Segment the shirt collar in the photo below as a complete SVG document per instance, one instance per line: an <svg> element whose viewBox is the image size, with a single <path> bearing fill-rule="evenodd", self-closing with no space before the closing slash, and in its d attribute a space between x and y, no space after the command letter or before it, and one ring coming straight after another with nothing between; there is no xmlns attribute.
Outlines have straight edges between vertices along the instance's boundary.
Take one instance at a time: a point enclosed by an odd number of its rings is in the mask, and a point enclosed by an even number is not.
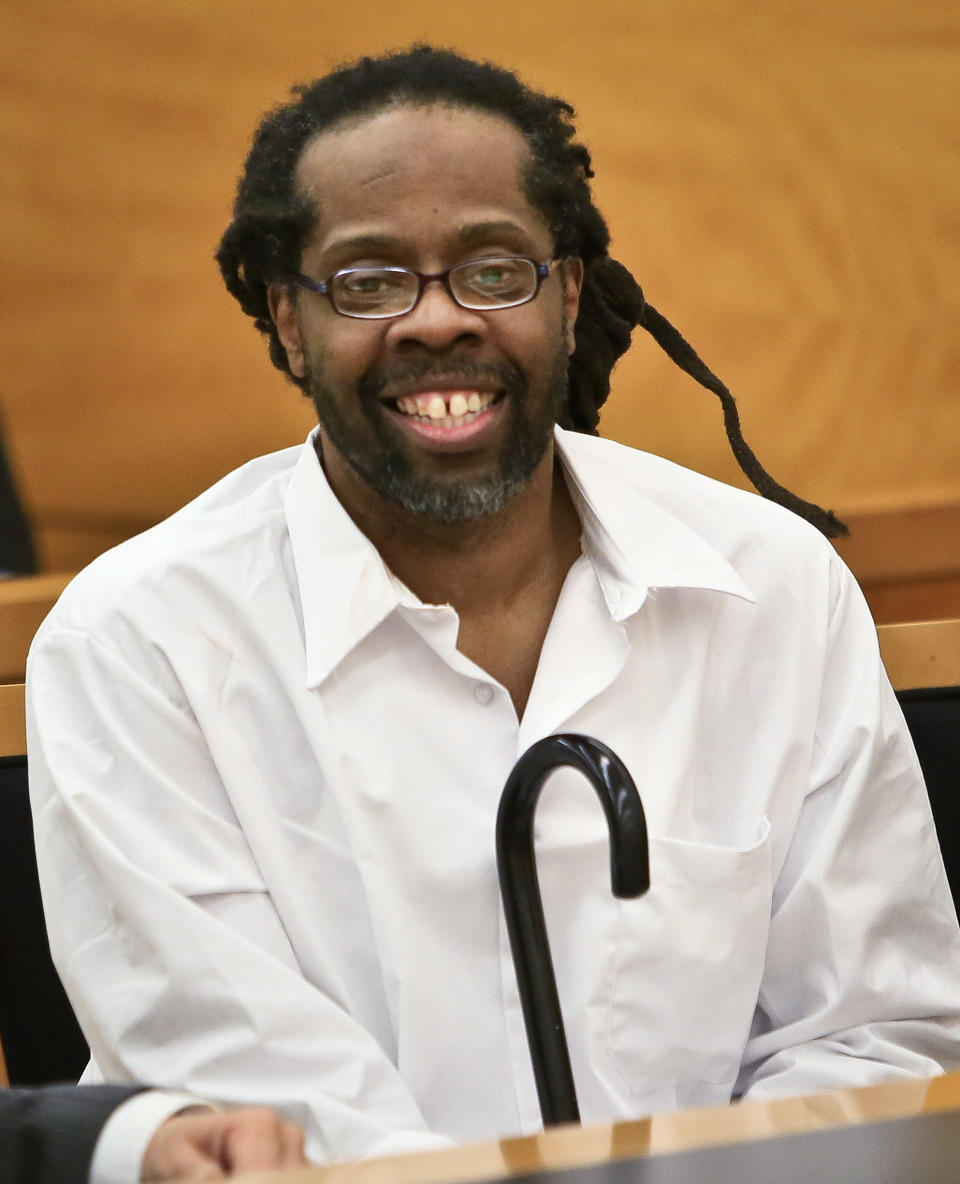
<svg viewBox="0 0 960 1184"><path fill-rule="evenodd" d="M315 428L304 445L285 494L285 511L301 600L306 658L306 680L309 687L317 686L360 641L372 632L401 602L420 603L389 571L373 545L356 526L330 488L314 447Z"/></svg>
<svg viewBox="0 0 960 1184"><path fill-rule="evenodd" d="M583 524L583 546L592 561L611 616L620 622L639 610L651 588L682 587L728 593L753 602L755 597L726 559L689 526L658 505L615 470L586 437L556 429L558 453ZM315 429L305 442L285 494L285 510L303 613L307 686L318 686L345 656L398 607L421 608L427 607L389 571L374 546L353 522L331 490L314 449Z"/></svg>
<svg viewBox="0 0 960 1184"><path fill-rule="evenodd" d="M755 603L755 595L725 557L696 530L658 503L644 488L644 454L630 451L630 465L617 465L606 441L556 428L556 446L583 525L583 548L592 561L611 616L621 621L639 610L651 588L689 588L730 594Z"/></svg>

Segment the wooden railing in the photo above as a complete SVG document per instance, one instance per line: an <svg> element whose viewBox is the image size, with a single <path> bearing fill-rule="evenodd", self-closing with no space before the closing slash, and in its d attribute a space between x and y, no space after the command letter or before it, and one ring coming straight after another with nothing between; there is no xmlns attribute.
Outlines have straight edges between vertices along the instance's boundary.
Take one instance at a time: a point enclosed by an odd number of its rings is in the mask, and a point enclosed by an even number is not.
<svg viewBox="0 0 960 1184"><path fill-rule="evenodd" d="M900 690L928 687L960 686L960 618L935 621L923 621L878 626L878 630L881 652L888 675L895 689Z"/></svg>
<svg viewBox="0 0 960 1184"><path fill-rule="evenodd" d="M25 670L26 655L35 632L71 577L71 574L61 573L25 577L0 581L0 683L22 681Z"/></svg>

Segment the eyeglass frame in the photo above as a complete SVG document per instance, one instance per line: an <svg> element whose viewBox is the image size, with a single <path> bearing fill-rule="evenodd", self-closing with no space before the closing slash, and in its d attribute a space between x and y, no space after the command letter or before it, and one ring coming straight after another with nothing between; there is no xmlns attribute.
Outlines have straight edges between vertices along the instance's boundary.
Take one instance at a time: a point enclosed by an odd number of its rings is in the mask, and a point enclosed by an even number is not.
<svg viewBox="0 0 960 1184"><path fill-rule="evenodd" d="M534 300L555 266L564 261L562 256L556 256L543 263L529 257L516 255L466 260L438 273L421 273L411 268L391 266L379 267L366 266L342 268L333 273L324 281L317 281L299 272L291 274L289 281L298 286L327 297L335 313L352 319L369 320L387 320L407 315L417 307L423 295L426 285L435 281L441 282L450 299L459 307L474 312L497 312L521 306ZM535 272L535 285L531 294L520 300L501 305L484 305L473 307L463 304L454 292L449 278L451 273L459 269L484 262L495 263L505 261L522 261L532 265ZM331 289L334 280L339 276L367 271L399 273L413 276L417 281L417 290L412 305L401 312L370 314L344 311L337 307Z"/></svg>

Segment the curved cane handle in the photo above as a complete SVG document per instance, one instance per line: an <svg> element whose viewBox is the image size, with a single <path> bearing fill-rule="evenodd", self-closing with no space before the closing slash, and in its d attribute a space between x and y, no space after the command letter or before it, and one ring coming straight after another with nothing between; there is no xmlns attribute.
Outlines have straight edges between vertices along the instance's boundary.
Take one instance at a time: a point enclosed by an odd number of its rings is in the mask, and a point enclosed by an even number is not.
<svg viewBox="0 0 960 1184"><path fill-rule="evenodd" d="M544 1126L579 1121L579 1113L536 871L533 831L535 809L545 778L558 767L569 766L581 772L595 789L605 812L610 834L612 892L619 897L638 897L649 889L649 860L645 817L637 789L625 765L609 747L591 737L573 734L547 736L530 747L517 762L507 780L501 797L496 824L497 865L507 927Z"/></svg>

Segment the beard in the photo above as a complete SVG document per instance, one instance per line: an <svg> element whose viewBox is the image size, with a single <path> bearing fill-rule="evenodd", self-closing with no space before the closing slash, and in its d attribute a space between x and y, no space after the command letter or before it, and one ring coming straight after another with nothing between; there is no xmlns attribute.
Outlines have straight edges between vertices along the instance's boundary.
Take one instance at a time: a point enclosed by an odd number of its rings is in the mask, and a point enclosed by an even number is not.
<svg viewBox="0 0 960 1184"><path fill-rule="evenodd" d="M482 363L466 359L411 362L381 371L371 368L358 381L350 400L363 416L366 430L361 432L344 412L345 401L325 386L321 365L308 367L306 390L314 405L320 423L333 445L365 484L383 498L411 513L445 524L475 520L499 512L523 489L546 454L556 421L567 399L569 360L561 338L544 390L531 397L529 380L522 370L512 362ZM466 388L472 380L494 381L503 391L507 413L497 465L493 471L478 477L451 476L443 478L416 470L407 445L383 407L378 395L393 383L425 382L437 377L462 379Z"/></svg>

